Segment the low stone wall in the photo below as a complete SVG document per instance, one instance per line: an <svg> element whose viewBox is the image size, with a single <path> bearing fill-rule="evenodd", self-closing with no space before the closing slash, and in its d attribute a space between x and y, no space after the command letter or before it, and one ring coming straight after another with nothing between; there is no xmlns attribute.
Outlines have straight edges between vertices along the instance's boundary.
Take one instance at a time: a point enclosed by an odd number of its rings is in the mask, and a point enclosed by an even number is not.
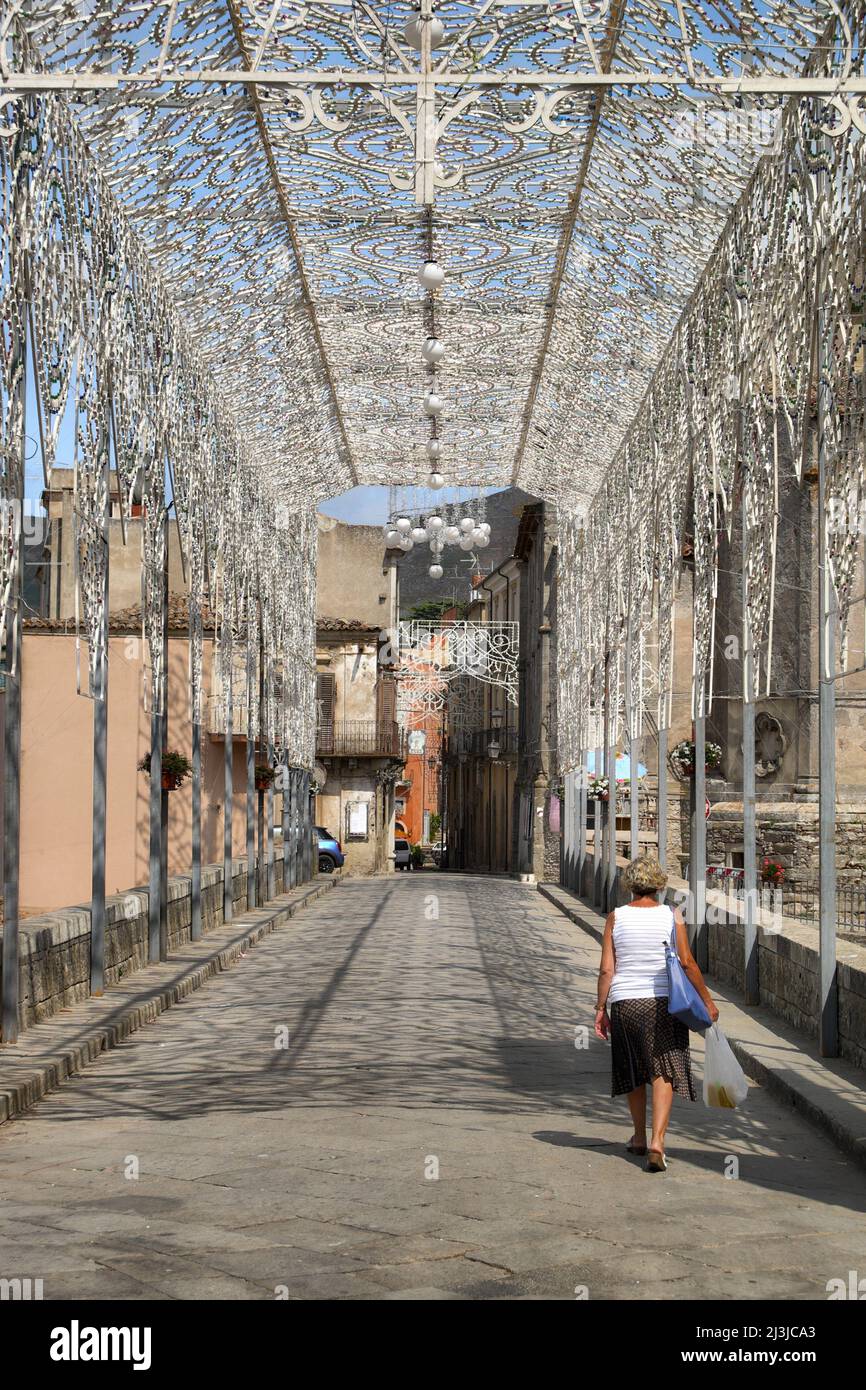
<svg viewBox="0 0 866 1390"><path fill-rule="evenodd" d="M19 926L20 974L19 1022L22 1029L90 996L90 907L80 906L24 920ZM106 906L106 986L115 983L148 964L148 889L138 888L108 898ZM181 876L169 879L167 911L169 953L179 950L191 937L191 877ZM221 864L202 867L202 929L204 934L223 923L223 868ZM247 910L247 860L233 860L232 887L233 910L236 917ZM281 856L275 857L276 893L282 892L283 868Z"/></svg>
<svg viewBox="0 0 866 1390"><path fill-rule="evenodd" d="M756 808L756 844L758 861L765 857L777 860L784 867L787 885L795 885L800 878L808 880L817 874L819 851L818 807L815 801L789 801L758 802ZM866 802L848 802L837 805L835 817L836 868L840 883L866 883ZM707 825L707 863L724 864L728 850L742 847L743 827L743 810L741 801L721 801L714 804Z"/></svg>
<svg viewBox="0 0 866 1390"><path fill-rule="evenodd" d="M758 911L758 965L760 1002L793 1026L816 1038L818 1034L820 983L817 927L810 923ZM837 938L839 1039L841 1056L866 1068L866 946ZM744 930L742 922L742 902L711 890L708 894L708 922L709 976L744 990ZM664 898L673 905L681 906L688 901L688 884L683 880L671 877ZM590 858L584 866L584 897L592 898L593 862ZM617 892L619 888L619 876L628 861L617 860Z"/></svg>

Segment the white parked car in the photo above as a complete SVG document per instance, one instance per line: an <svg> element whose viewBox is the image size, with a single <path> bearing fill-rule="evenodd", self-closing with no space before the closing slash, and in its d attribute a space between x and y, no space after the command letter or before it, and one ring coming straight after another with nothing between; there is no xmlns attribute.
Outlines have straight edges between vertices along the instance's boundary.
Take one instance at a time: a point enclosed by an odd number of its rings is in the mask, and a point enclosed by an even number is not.
<svg viewBox="0 0 866 1390"><path fill-rule="evenodd" d="M408 840L397 838L394 843L394 855L395 869L407 871L413 868L411 849Z"/></svg>

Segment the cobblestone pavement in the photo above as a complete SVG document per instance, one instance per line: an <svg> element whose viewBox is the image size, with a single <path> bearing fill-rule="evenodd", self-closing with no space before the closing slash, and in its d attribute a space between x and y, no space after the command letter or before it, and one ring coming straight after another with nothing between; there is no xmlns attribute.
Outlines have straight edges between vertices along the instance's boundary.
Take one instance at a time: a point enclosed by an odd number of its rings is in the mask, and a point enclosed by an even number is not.
<svg viewBox="0 0 866 1390"><path fill-rule="evenodd" d="M863 1240L866 1175L773 1098L755 1086L743 1113L722 1114L677 1101L669 1141L669 1173L650 1176L622 1147L629 1133L624 1105L609 1098L609 1056L603 1043L575 1047L575 1029L591 1026L598 947L533 890L507 880L418 873L389 879L348 881L267 939L239 963L0 1132L0 1276L43 1278L46 1299L501 1298L826 1298L826 1280L865 1270Z"/></svg>

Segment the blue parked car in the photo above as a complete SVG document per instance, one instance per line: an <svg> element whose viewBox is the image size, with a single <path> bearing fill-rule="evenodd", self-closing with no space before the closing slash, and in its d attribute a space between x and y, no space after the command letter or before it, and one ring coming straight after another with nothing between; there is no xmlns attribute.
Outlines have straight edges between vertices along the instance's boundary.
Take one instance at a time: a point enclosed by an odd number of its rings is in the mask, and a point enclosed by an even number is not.
<svg viewBox="0 0 866 1390"><path fill-rule="evenodd" d="M315 827L318 838L318 865L320 873L332 873L337 868L341 868L345 862L345 856L342 850L340 842L334 838L328 830L322 827Z"/></svg>

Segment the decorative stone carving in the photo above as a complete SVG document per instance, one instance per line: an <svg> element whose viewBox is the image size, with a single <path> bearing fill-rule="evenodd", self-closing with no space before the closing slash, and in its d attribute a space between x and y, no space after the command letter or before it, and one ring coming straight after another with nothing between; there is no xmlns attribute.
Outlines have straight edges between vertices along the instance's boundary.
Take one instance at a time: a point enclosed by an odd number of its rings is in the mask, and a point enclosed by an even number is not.
<svg viewBox="0 0 866 1390"><path fill-rule="evenodd" d="M755 718L755 773L757 777L768 777L776 774L780 769L783 758L788 746L788 740L780 720L766 711L762 711Z"/></svg>

